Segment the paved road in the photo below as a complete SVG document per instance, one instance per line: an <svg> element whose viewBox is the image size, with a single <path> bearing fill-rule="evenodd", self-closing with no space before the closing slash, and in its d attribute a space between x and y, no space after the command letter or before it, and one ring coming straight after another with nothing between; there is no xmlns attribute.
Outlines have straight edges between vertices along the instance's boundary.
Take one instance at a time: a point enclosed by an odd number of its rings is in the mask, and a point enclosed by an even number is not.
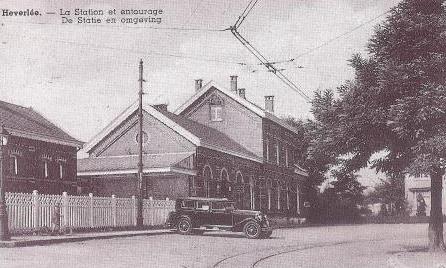
<svg viewBox="0 0 446 268"><path fill-rule="evenodd" d="M407 267L398 256L408 250L421 248L427 244L426 232L428 228L424 223L414 225L362 225L300 228L275 230L271 239L259 240L247 240L241 234L222 232L210 232L200 236L184 236L176 234L170 234L147 237L143 236L111 239L22 248L0 249L0 267L232 267L390 267ZM418 267L429 267L422 265Z"/></svg>

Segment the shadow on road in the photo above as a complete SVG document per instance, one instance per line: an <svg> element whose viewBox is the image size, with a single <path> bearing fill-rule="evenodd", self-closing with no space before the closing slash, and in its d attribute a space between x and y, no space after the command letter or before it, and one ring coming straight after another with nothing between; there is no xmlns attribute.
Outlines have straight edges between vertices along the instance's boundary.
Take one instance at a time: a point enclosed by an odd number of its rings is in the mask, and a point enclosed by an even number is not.
<svg viewBox="0 0 446 268"><path fill-rule="evenodd" d="M407 252L413 253L424 252L428 252L428 248L424 246L420 246L418 247L414 246L410 246L400 245L400 247L404 250L390 251L385 252L388 254L395 254Z"/></svg>
<svg viewBox="0 0 446 268"><path fill-rule="evenodd" d="M232 238L247 239L243 234L233 233L216 233L209 232L196 236L211 237L217 237ZM280 239L284 239L284 237L274 236L272 236L272 237L264 239L260 239L262 240L266 240L270 239L273 240Z"/></svg>

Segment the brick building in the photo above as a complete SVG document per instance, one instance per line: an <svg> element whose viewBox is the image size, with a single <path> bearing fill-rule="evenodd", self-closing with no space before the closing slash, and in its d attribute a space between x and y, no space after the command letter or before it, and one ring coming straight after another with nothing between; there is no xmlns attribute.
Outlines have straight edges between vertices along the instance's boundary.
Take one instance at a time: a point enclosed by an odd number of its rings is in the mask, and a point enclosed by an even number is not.
<svg viewBox="0 0 446 268"><path fill-rule="evenodd" d="M9 163L7 167L5 188L7 192L31 192L37 189L40 193L47 194L60 194L65 191L71 194L76 194L78 189L76 177L77 169L77 151L82 147L82 143L72 137L38 113L31 108L27 108L0 101L0 124L9 132L10 136L6 150Z"/></svg>
<svg viewBox="0 0 446 268"><path fill-rule="evenodd" d="M202 87L201 80L196 81L196 93L173 113L169 112L166 105L144 105L144 147L144 190L146 197L151 196L156 198L192 196L227 197L237 202L238 207L249 209L266 210L270 212L298 214L301 203L300 186L307 173L297 163L299 136L296 130L274 115L274 96L265 97L265 110L245 99L244 89L237 89L237 77L233 76L231 80L231 90L225 89L212 81ZM88 158L78 160L78 177L82 180L91 182L91 190L99 195L110 195L127 196L136 194L137 153L137 112L138 106L135 102L89 142L84 148L89 154Z"/></svg>

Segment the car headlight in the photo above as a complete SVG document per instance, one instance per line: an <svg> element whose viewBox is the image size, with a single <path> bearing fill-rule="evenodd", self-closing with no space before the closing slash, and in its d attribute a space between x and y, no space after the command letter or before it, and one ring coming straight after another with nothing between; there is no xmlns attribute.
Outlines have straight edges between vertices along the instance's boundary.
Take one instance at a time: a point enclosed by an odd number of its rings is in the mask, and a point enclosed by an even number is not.
<svg viewBox="0 0 446 268"><path fill-rule="evenodd" d="M263 215L259 213L260 214L255 215L255 219L260 222L262 222L263 218Z"/></svg>

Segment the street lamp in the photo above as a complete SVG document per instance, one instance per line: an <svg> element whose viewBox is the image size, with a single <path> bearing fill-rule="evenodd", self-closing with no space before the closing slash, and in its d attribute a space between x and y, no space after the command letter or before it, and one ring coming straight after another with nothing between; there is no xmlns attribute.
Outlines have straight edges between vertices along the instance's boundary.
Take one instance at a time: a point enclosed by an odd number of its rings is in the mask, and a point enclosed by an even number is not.
<svg viewBox="0 0 446 268"><path fill-rule="evenodd" d="M5 186L6 172L5 168L6 166L4 162L7 157L7 146L9 137L9 133L5 129L3 124L0 129L0 241L10 240L10 235L8 225L8 219L6 207L5 194Z"/></svg>

